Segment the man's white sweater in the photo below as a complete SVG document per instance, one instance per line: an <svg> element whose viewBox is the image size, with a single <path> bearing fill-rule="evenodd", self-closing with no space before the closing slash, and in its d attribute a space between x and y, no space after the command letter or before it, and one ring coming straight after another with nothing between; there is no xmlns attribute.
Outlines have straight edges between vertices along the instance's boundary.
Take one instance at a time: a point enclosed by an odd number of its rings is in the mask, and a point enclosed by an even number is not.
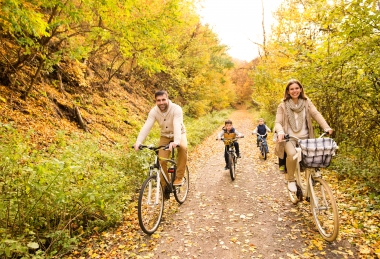
<svg viewBox="0 0 380 259"><path fill-rule="evenodd" d="M170 138L174 138L174 142L179 146L181 139L181 134L186 133L185 127L183 121L183 115L182 108L178 105L173 103L169 100L168 108L166 112L162 113L160 109L156 106L151 109L148 115L148 117L137 138L136 144L142 144L145 139L148 135L153 126L155 121L157 121L161 129L161 135Z"/></svg>

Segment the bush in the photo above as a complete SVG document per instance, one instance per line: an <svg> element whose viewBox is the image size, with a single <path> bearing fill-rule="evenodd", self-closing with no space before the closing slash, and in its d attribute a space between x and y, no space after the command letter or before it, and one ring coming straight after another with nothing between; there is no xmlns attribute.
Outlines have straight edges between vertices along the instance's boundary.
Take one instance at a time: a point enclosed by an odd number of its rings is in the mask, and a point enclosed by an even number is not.
<svg viewBox="0 0 380 259"><path fill-rule="evenodd" d="M44 150L37 150L31 141L29 136L23 137L17 131L9 125L1 125L0 132L2 139L0 146L0 206L0 214L2 246L9 247L8 251L0 250L8 257L15 255L24 255L28 250L28 244L33 243L36 250L42 250L48 254L56 254L63 253L77 242L76 236L84 235L86 231L92 231L95 227L99 231L120 222L126 205L130 200L142 175L130 172L143 161L138 159L133 152L127 156L121 146L114 146L110 148L100 148L100 144L86 135L76 135L66 136L62 131L51 146ZM5 244L11 242L12 246Z"/></svg>

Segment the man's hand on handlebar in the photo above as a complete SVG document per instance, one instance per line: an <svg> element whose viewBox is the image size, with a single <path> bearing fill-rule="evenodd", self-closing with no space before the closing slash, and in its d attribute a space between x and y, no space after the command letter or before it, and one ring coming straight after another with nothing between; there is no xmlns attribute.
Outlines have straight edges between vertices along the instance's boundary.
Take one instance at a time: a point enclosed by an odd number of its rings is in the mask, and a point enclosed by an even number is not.
<svg viewBox="0 0 380 259"><path fill-rule="evenodd" d="M140 145L142 144L137 144L136 142L133 146L133 149L134 147L135 151L139 151L140 149Z"/></svg>
<svg viewBox="0 0 380 259"><path fill-rule="evenodd" d="M176 143L172 142L171 141L168 145L168 150L171 151L178 146Z"/></svg>

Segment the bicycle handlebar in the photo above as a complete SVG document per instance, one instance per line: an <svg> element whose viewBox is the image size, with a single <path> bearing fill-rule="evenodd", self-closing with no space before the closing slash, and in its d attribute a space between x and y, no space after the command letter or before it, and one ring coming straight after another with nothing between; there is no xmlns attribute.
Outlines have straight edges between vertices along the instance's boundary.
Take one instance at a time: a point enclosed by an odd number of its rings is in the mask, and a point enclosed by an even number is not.
<svg viewBox="0 0 380 259"><path fill-rule="evenodd" d="M253 133L251 134L255 134L259 136L263 137L267 136L267 133L266 133L263 135L262 135L258 133Z"/></svg>
<svg viewBox="0 0 380 259"><path fill-rule="evenodd" d="M139 150L148 149L153 150L155 151L159 149L168 150L169 148L169 144L155 147L156 146L150 145L141 145L143 144L139 145ZM178 145L175 147L177 148L180 146ZM134 148L134 146L131 147Z"/></svg>
<svg viewBox="0 0 380 259"><path fill-rule="evenodd" d="M244 138L244 136L236 136L236 137L232 139L227 139L230 140L237 140L239 138ZM220 140L223 141L226 139L222 138L219 138L221 139L216 138L216 140Z"/></svg>
<svg viewBox="0 0 380 259"><path fill-rule="evenodd" d="M294 138L292 139L297 139L299 142L301 139L295 136L289 134L285 134L284 136L284 140L282 141L289 141L289 139ZM323 133L317 138L321 138L326 135L329 135L329 132L327 131Z"/></svg>

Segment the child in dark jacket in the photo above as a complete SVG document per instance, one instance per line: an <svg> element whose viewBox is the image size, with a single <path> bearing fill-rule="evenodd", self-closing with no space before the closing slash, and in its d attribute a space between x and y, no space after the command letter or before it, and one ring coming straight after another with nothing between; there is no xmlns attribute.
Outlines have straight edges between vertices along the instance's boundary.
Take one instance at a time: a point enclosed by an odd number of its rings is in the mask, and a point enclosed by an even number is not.
<svg viewBox="0 0 380 259"><path fill-rule="evenodd" d="M267 138L266 137L267 132L271 132L271 131L264 123L264 119L262 118L261 117L258 121L259 125L254 129L253 134L257 134L264 135L266 136L263 138ZM259 136L257 136L257 147L259 147ZM266 151L269 152L269 150Z"/></svg>
<svg viewBox="0 0 380 259"><path fill-rule="evenodd" d="M244 136L240 133L234 128L231 120L227 119L225 122L225 126L223 127L221 132L219 133L217 138L220 140L221 138L225 136L225 134L236 134L236 137L240 137ZM239 145L237 141L234 141L234 145L237 157L240 158L241 158L239 147ZM225 146L225 148L224 155L226 164L225 169L225 170L229 169L228 166L228 155L227 151L228 146Z"/></svg>

